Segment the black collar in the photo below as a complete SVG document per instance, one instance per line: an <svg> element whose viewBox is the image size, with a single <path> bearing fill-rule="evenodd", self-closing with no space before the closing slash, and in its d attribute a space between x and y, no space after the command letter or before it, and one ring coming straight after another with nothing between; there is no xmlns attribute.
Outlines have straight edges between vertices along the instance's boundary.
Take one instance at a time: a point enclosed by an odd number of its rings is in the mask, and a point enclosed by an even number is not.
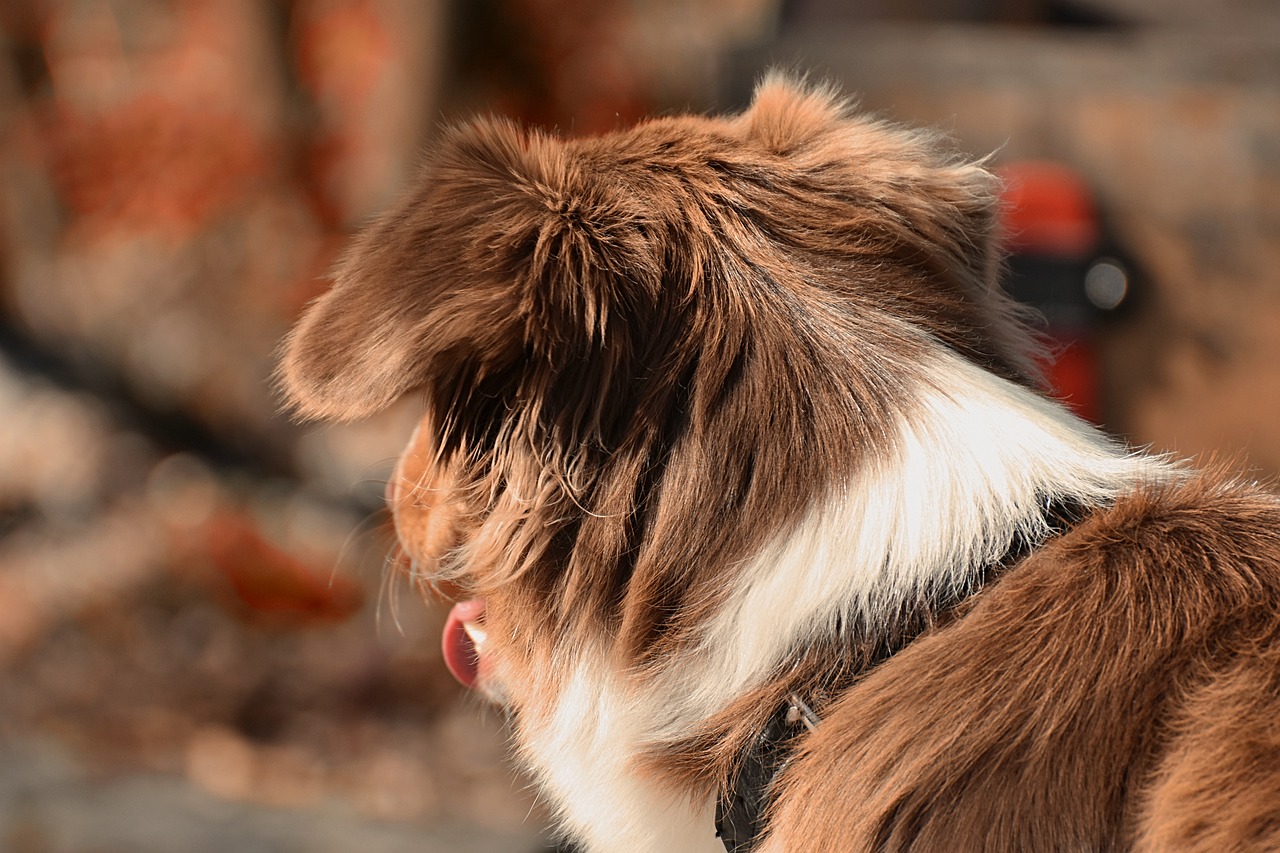
<svg viewBox="0 0 1280 853"><path fill-rule="evenodd" d="M718 794L715 815L716 833L729 853L751 853L760 837L766 811L771 802L773 783L790 758L798 738L816 729L821 720L797 694L791 692L747 749L727 787ZM979 588L1025 558L1038 546L1075 526L1088 513L1089 508L1075 499L1046 500L1043 516L1049 525L1050 532L1046 539L1034 543L1018 538L1003 556L982 570ZM891 657L896 650L886 649L867 664L864 673ZM940 604L939 612L960 604L960 598Z"/></svg>
<svg viewBox="0 0 1280 853"><path fill-rule="evenodd" d="M795 737L817 728L819 717L793 692L767 723L761 733L748 748L727 790L721 792L717 798L715 822L716 832L729 853L747 853L753 849L763 827L764 813L769 804L772 784L790 757Z"/></svg>

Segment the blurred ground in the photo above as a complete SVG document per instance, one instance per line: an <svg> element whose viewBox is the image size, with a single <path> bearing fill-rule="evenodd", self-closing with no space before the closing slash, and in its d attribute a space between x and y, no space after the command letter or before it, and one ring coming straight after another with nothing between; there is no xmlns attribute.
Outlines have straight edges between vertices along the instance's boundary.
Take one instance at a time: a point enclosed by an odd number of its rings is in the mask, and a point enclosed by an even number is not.
<svg viewBox="0 0 1280 853"><path fill-rule="evenodd" d="M464 818L425 820L378 820L343 802L307 805L236 801L167 774L114 771L107 780L76 762L59 742L27 741L0 749L0 762L7 770L0 775L0 800L7 815L0 827L0 846L14 853L45 851L167 851L171 853L224 853L230 849L247 853L346 853L355 849L369 853L426 853L534 851L546 846L531 826L512 828Z"/></svg>
<svg viewBox="0 0 1280 853"><path fill-rule="evenodd" d="M0 849L46 853L161 851L531 851L545 848L545 816L506 759L501 720L463 695L444 671L437 646L442 613L397 575L381 496L393 459L415 423L416 400L359 426L296 425L280 415L271 379L277 345L351 232L388 201L413 172L422 149L446 119L485 109L572 134L606 130L651 112L738 105L764 65L775 62L832 75L885 115L949 129L971 154L1064 162L1089 181L1116 238L1143 274L1138 299L1099 328L1104 421L1136 443L1188 453L1244 454L1266 476L1280 469L1280 22L1268 3L1177 0L1162 14L1135 0L914 0L902 3L808 0L10 0L0 3Z"/></svg>

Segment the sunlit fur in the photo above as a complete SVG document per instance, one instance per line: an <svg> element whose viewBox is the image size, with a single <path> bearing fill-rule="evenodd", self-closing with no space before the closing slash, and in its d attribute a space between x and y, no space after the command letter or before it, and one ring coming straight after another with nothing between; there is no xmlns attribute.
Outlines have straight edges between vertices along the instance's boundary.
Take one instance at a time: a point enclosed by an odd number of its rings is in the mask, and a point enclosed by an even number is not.
<svg viewBox="0 0 1280 853"><path fill-rule="evenodd" d="M714 851L712 804L759 729L793 690L823 717L776 783L764 850L943 850L1270 849L1280 847L1280 740L1275 724L1280 673L1280 505L1267 493L1228 477L1129 453L1037 390L1035 340L999 286L998 184L982 165L949 155L936 138L859 116L833 92L770 78L745 113L722 118L668 117L596 138L564 140L487 118L451 130L405 197L361 235L287 343L281 379L300 415L355 419L412 390L425 399L426 415L401 460L391 504L415 572L486 600L481 691L511 710L517 749L571 836L593 851Z"/></svg>
<svg viewBox="0 0 1280 853"><path fill-rule="evenodd" d="M1108 504L1126 490L1170 475L1158 461L1128 455L1055 403L940 352L918 387L908 390L913 400L897 424L885 457L871 459L847 483L837 484L794 527L762 549L742 571L741 579L706 628L703 640L709 665L686 685L691 694L703 697L697 713L704 717L755 686L785 662L786 652L851 625L869 632L920 601L973 591L984 567L997 561L1019 540L1035 545L1051 535L1045 505L1067 499L1090 507Z"/></svg>

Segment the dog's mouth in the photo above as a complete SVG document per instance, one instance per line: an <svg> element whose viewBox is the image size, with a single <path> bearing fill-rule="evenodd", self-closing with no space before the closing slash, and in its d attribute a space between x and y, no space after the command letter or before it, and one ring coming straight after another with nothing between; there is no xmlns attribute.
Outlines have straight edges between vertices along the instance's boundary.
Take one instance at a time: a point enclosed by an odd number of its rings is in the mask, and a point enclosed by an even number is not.
<svg viewBox="0 0 1280 853"><path fill-rule="evenodd" d="M443 630L442 647L445 663L450 672L460 683L469 688L474 688L481 675L483 664L483 649L487 639L484 626L485 601L479 598L462 601L454 605L448 616Z"/></svg>

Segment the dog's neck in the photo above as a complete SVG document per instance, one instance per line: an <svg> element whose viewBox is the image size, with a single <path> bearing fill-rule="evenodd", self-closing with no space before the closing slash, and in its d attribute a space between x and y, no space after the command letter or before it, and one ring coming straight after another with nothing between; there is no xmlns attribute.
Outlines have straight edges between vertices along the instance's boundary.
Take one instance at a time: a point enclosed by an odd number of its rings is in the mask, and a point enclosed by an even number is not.
<svg viewBox="0 0 1280 853"><path fill-rule="evenodd" d="M901 411L894 439L849 482L837 485L795 525L735 573L731 595L708 626L691 658L642 678L601 668L598 656L581 654L553 713L524 732L524 752L552 796L565 808L564 818L602 849L684 849L673 838L707 836L689 849L709 849L712 803L691 792L671 800L634 773L638 761L702 728L744 696L777 679L804 649L830 643L833 635L856 636L874 644L879 638L866 635L923 601L956 602L979 587L988 569L1021 546L1033 548L1054 533L1053 505L1104 506L1142 481L1170 476L1164 464L1132 456L1059 405L954 357L940 352ZM657 847L639 843L662 826L671 830Z"/></svg>
<svg viewBox="0 0 1280 853"><path fill-rule="evenodd" d="M895 439L852 482L840 484L811 509L804 521L765 549L740 573L733 594L705 632L704 649L709 670L688 686L701 713L744 693L777 669L791 653L833 633L890 623L890 618L923 600L952 599L979 584L984 571L1020 541L1034 546L1053 532L1045 511L1051 503L1068 501L1083 506L1105 505L1140 481L1166 475L1160 463L1131 455L1058 404L977 368L958 357L942 354L901 414Z"/></svg>
<svg viewBox="0 0 1280 853"><path fill-rule="evenodd" d="M716 835L729 853L749 853L758 843L772 799L774 781L790 759L798 742L821 725L821 718L810 706L803 691L788 691L781 704L741 750L732 763L733 770L717 797L715 820ZM980 579L971 589L957 589L928 603L928 612L910 629L899 632L891 643L880 637L872 641L873 652L852 656L855 664L842 670L837 678L822 674L821 697L807 697L817 705L818 698L832 699L908 645L940 617L944 621L979 594L987 583L1025 559L1041 542L1017 537L1006 553L982 570ZM1059 499L1046 504L1042 520L1052 536L1063 535L1089 514L1090 509L1072 499Z"/></svg>

